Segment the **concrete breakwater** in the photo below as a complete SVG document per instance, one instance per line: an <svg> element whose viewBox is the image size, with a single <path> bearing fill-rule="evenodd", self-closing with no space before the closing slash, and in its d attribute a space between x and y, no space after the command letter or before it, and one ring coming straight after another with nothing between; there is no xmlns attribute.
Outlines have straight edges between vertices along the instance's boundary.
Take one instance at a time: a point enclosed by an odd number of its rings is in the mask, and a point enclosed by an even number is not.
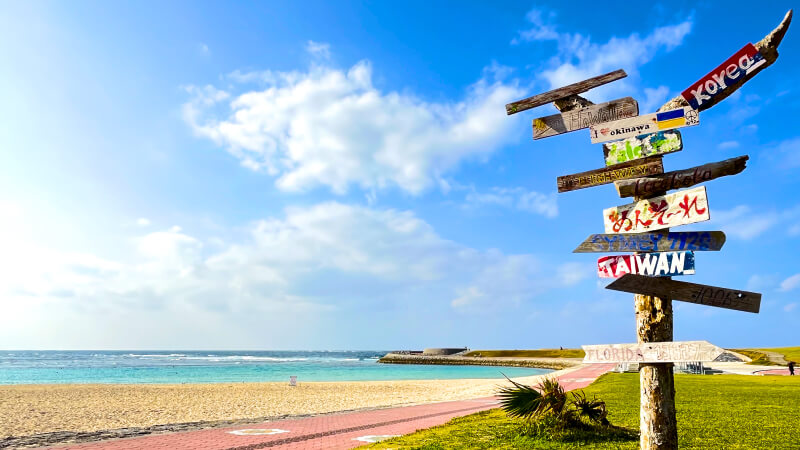
<svg viewBox="0 0 800 450"><path fill-rule="evenodd" d="M582 358L535 358L513 357L470 357L457 355L447 356L432 356L417 354L409 354L389 353L378 360L379 363L398 364L418 364L441 365L471 365L494 366L508 366L542 368L559 370L580 365L582 362Z"/></svg>

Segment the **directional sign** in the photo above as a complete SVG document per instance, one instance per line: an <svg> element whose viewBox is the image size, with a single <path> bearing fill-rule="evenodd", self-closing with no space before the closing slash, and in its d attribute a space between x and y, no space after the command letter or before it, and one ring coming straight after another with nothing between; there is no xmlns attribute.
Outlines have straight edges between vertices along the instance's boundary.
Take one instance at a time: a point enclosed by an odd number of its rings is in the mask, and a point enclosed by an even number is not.
<svg viewBox="0 0 800 450"><path fill-rule="evenodd" d="M756 293L672 280L667 278L660 278L631 274L627 274L609 284L606 289L614 290L638 294L654 296L693 303L755 313L759 312L762 294Z"/></svg>
<svg viewBox="0 0 800 450"><path fill-rule="evenodd" d="M628 138L664 130L669 130L681 127L699 125L699 114L691 108L686 107L663 112L658 112L596 125L590 127L591 143L599 143Z"/></svg>
<svg viewBox="0 0 800 450"><path fill-rule="evenodd" d="M625 118L638 116L638 102L630 96L605 103L592 105L562 113L539 118L533 120L533 139L540 139L586 128L590 126L606 122L614 121Z"/></svg>
<svg viewBox="0 0 800 450"><path fill-rule="evenodd" d="M510 115L549 103L553 102L559 99L582 93L596 87L618 80L627 76L624 70L620 69L615 71L566 86L540 94L518 101L507 104L506 107L507 114Z"/></svg>
<svg viewBox="0 0 800 450"><path fill-rule="evenodd" d="M682 170L674 171L659 175L614 182L620 197L647 197L656 193L662 193L672 189L686 188L710 180L725 176L738 174L744 170L749 157L745 155L739 157Z"/></svg>
<svg viewBox="0 0 800 450"><path fill-rule="evenodd" d="M575 253L639 252L688 251L719 251L727 240L724 233L720 231L670 232L657 231L648 233L632 234L592 234L572 252Z"/></svg>
<svg viewBox="0 0 800 450"><path fill-rule="evenodd" d="M633 161L612 167L608 167L570 175L561 176L557 178L558 192L565 192L609 183L630 178L644 177L663 173L662 157L658 156L647 160L637 161Z"/></svg>
<svg viewBox="0 0 800 450"><path fill-rule="evenodd" d="M632 255L604 256L598 259L598 276L602 278L617 278L629 273L655 277L686 275L691 275L695 274L694 253L690 252L669 252L647 253Z"/></svg>
<svg viewBox="0 0 800 450"><path fill-rule="evenodd" d="M585 354L584 363L608 363L612 362L623 363L648 363L713 361L726 351L706 341L684 341L682 342L661 342L630 344L582 345Z"/></svg>
<svg viewBox="0 0 800 450"><path fill-rule="evenodd" d="M680 131L675 130L667 130L628 138L603 144L606 165L611 166L629 161L656 155L661 155L674 152L681 151L683 147Z"/></svg>
<svg viewBox="0 0 800 450"><path fill-rule="evenodd" d="M616 207L603 210L605 233L636 233L661 229L709 220L710 216L705 187L699 187Z"/></svg>
<svg viewBox="0 0 800 450"><path fill-rule="evenodd" d="M683 91L681 95L694 109L700 109L706 103L710 103L713 98L744 80L749 74L767 62L752 44L749 43L715 69Z"/></svg>

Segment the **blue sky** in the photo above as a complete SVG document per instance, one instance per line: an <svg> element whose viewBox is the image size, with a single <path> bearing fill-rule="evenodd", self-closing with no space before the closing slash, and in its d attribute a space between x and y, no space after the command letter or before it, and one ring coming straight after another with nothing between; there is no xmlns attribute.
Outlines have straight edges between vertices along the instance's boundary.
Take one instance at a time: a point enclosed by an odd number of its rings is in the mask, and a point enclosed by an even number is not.
<svg viewBox="0 0 800 450"><path fill-rule="evenodd" d="M531 140L531 119L556 112L552 105L506 117L504 103L623 67L630 76L586 94L596 103L633 95L643 113L652 112L749 42L757 42L780 22L791 3L775 1L758 8L719 8L714 2L671 2L631 8L625 3L563 7L563 2L423 3L272 2L268 3L2 2L0 14L0 224L0 348L303 349L387 349L466 345L473 348L530 348L635 341L632 295L605 290L594 269L598 255L570 253L590 233L603 232L602 208L625 204L611 185L556 195L556 176L602 167L602 146L591 144L586 130L537 141ZM792 119L798 114L798 42L791 28L780 48L780 59L728 99L701 115L701 125L684 130L684 151L664 157L665 169L674 170L746 154L751 158L743 174L707 182L712 221L682 228L725 231L729 239L723 251L696 253L697 274L684 280L764 292L760 315L675 302L675 339L705 339L723 346L797 345L800 314L800 180L800 136Z"/></svg>

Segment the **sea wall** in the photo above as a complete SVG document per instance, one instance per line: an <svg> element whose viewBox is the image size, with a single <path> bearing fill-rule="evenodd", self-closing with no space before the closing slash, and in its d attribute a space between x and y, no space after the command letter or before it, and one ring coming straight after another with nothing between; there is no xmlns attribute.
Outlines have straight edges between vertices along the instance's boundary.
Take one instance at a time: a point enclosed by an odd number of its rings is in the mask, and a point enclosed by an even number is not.
<svg viewBox="0 0 800 450"><path fill-rule="evenodd" d="M528 358L506 357L476 357L454 356L440 356L414 355L390 353L378 360L379 363L398 364L418 364L441 365L470 365L493 366L509 366L542 368L559 370L580 365L583 359L561 358Z"/></svg>

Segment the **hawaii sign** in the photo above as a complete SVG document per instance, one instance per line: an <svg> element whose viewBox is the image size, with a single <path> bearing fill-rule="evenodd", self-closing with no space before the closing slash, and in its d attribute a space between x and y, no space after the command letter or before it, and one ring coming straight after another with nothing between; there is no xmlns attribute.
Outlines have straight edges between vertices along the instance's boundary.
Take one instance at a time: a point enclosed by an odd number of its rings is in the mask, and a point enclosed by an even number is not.
<svg viewBox="0 0 800 450"><path fill-rule="evenodd" d="M702 106L707 103L727 89L741 82L748 75L767 62L753 45L749 43L715 69L683 91L681 95L694 109L706 109Z"/></svg>
<svg viewBox="0 0 800 450"><path fill-rule="evenodd" d="M672 194L652 198L621 206L610 208L603 210L605 233L638 233L672 227L709 220L710 216L705 186L701 186L696 188L679 191Z"/></svg>
<svg viewBox="0 0 800 450"><path fill-rule="evenodd" d="M700 124L698 112L690 108L686 107L663 112L659 112L590 126L591 143L599 143L628 138L655 132L696 125Z"/></svg>
<svg viewBox="0 0 800 450"><path fill-rule="evenodd" d="M605 256L598 259L598 276L602 278L617 278L629 273L647 276L654 276L658 277L684 275L695 275L694 252L659 252L628 255Z"/></svg>

